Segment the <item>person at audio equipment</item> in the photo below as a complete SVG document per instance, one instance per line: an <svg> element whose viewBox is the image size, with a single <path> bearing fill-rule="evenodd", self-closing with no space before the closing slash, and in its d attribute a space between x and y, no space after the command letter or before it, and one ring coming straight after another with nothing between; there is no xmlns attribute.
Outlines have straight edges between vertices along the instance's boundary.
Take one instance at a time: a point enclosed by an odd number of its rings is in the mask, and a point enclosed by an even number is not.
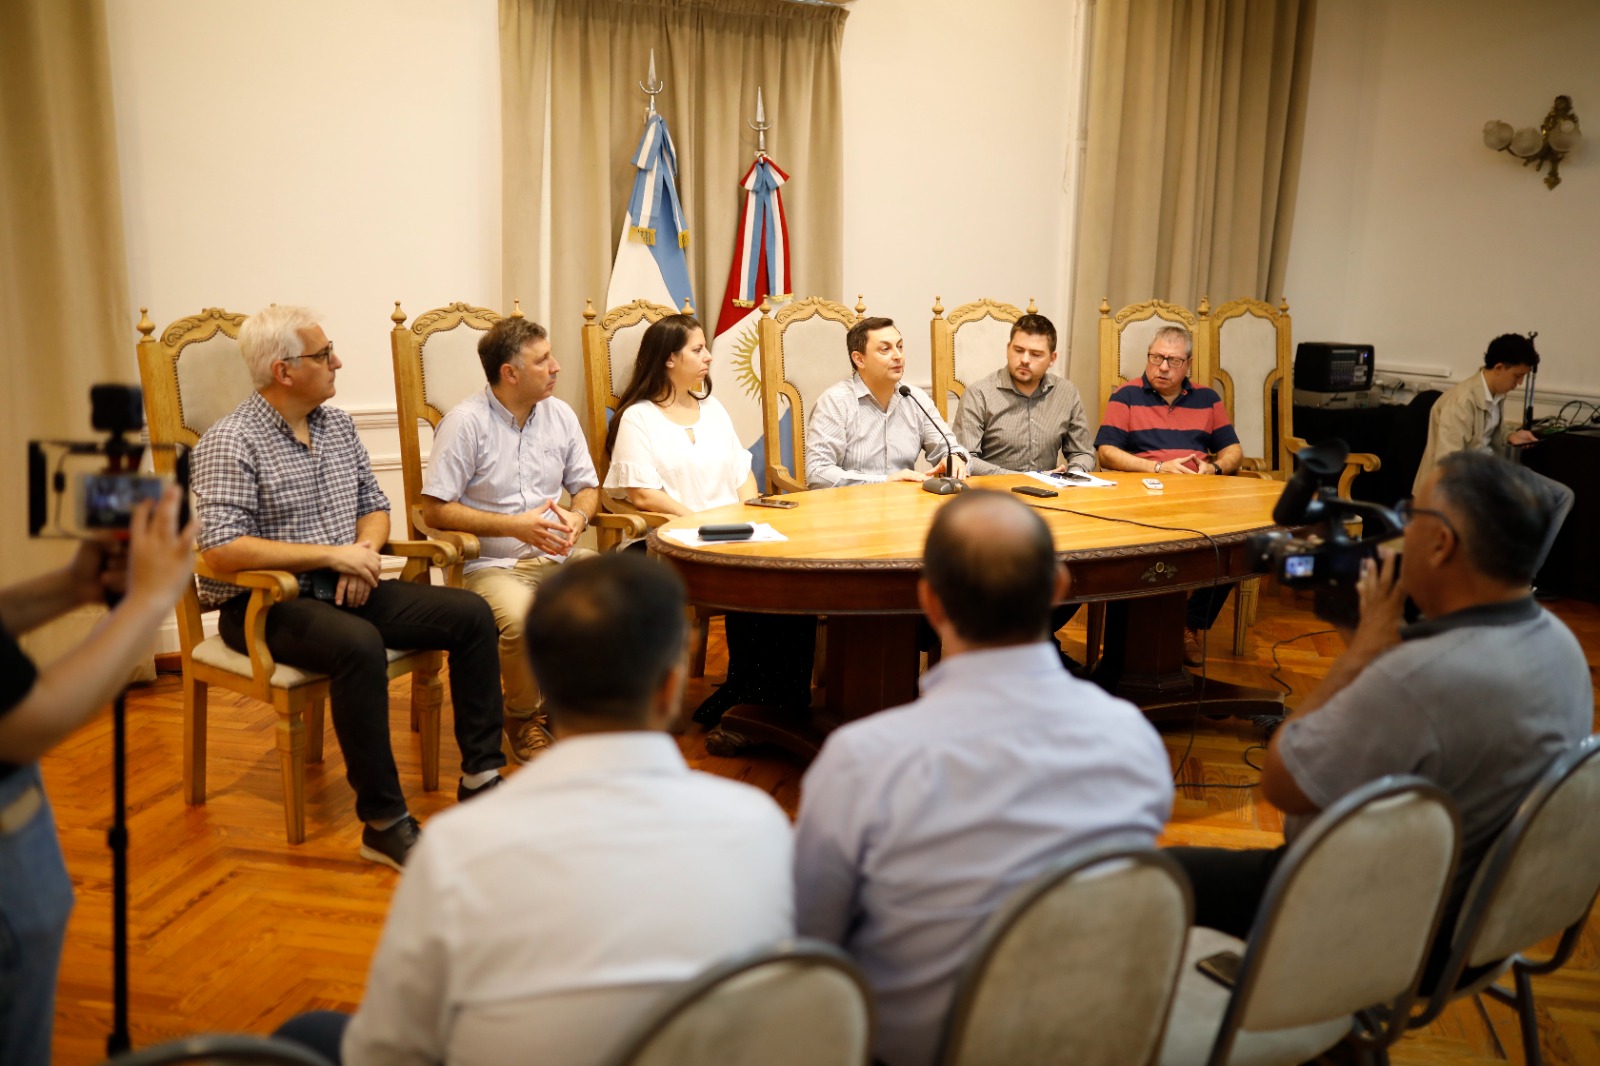
<svg viewBox="0 0 1600 1066"><path fill-rule="evenodd" d="M1188 376L1193 362L1193 338L1184 327L1172 325L1157 329L1147 350L1147 368L1139 381L1125 384L1110 396L1095 442L1099 463L1106 470L1178 475L1235 474L1244 460L1243 449L1220 396L1212 389L1193 384ZM1232 587L1222 585L1198 590L1189 597L1185 623L1184 658L1188 666L1201 666L1205 659L1200 634L1212 628Z"/></svg>
<svg viewBox="0 0 1600 1066"><path fill-rule="evenodd" d="M464 589L382 580L379 548L389 540L389 502L379 487L349 413L329 405L341 361L314 314L303 307L273 305L245 320L238 341L256 391L204 433L194 451L192 484L201 525L198 546L213 570L279 569L297 574L301 595L268 611L265 639L276 660L330 675L330 710L363 827L361 857L399 870L421 830L408 811L391 748L386 647L446 649L450 690L462 767L457 800L484 793L500 784L502 705L495 620L486 600ZM230 647L243 653L247 594L236 585L200 578L200 602L219 608L218 632Z"/></svg>
<svg viewBox="0 0 1600 1066"><path fill-rule="evenodd" d="M1386 548L1359 578L1360 621L1338 659L1311 695L1292 711L1270 741L1260 782L1262 796L1286 814L1285 839L1291 843L1311 818L1357 787L1388 774L1420 774L1448 792L1462 816L1463 851L1436 949L1447 946L1457 910L1481 860L1529 787L1557 753L1591 733L1594 695L1583 650L1570 630L1531 598L1534 562L1553 516L1551 502L1534 475L1509 461L1477 451L1461 451L1443 458L1412 501L1404 501L1404 567ZM1195 923L1244 937L1286 846L1269 850L1170 848L1195 885ZM1402 624L1407 595L1422 609L1423 621Z"/></svg>
<svg viewBox="0 0 1600 1066"><path fill-rule="evenodd" d="M889 1066L921 1066L932 1061L960 969L983 922L1018 888L1074 847L1118 837L1151 845L1170 815L1174 793L1169 758L1157 731L1134 706L1066 673L1046 637L1051 605L1068 593L1069 577L1040 516L1009 494L979 490L959 495L939 509L927 537L918 600L942 642L945 657L925 675L917 702L849 722L831 733L803 780L795 853L796 931L840 944L856 958L873 988L879 1012L874 1055Z"/></svg>
<svg viewBox="0 0 1600 1066"><path fill-rule="evenodd" d="M819 396L806 424L806 480L809 488L894 481L923 482L931 476L945 475L958 480L966 478L970 457L966 449L956 442L928 395L914 386L901 384L905 363L904 342L892 318L863 318L848 329L846 350L852 366L852 376L829 387ZM914 470L919 455L926 455L935 468L926 474Z"/></svg>
<svg viewBox="0 0 1600 1066"><path fill-rule="evenodd" d="M422 487L421 513L429 528L472 533L480 538L479 557L464 564L464 586L488 600L497 623L507 745L515 762L525 763L550 742L540 694L523 651L523 623L540 583L565 562L594 553L575 545L599 507L598 477L575 412L553 392L560 369L544 327L518 315L497 321L478 342L478 354L489 383L443 416L436 431ZM558 502L564 490L570 495L569 508Z"/></svg>
<svg viewBox="0 0 1600 1066"><path fill-rule="evenodd" d="M1464 449L1508 455L1510 447L1533 445L1539 440L1529 429L1513 428L1504 416L1505 397L1523 383L1524 379L1538 368L1540 357L1533 343L1533 335L1503 334L1493 339L1487 347L1480 370L1439 397L1430 410L1427 442L1412 488L1416 493L1442 458Z"/></svg>
<svg viewBox="0 0 1600 1066"><path fill-rule="evenodd" d="M192 579L195 524L179 529L183 490L172 486L158 502L134 505L126 550L109 543L83 541L69 566L0 590L0 991L0 1062L22 1066L49 1066L57 972L73 895L37 761L112 701L151 646L152 636ZM20 636L74 609L104 603L108 590L124 595L87 637L48 666L39 669L16 642Z"/></svg>
<svg viewBox="0 0 1600 1066"><path fill-rule="evenodd" d="M1090 448L1087 421L1079 390L1072 382L1048 371L1057 363L1057 330L1044 315L1032 313L1021 316L1012 327L1006 350L1006 367L969 385L961 398L953 428L955 437L971 454L971 474L982 475L1037 471L1089 471L1095 468L1096 456Z"/></svg>
<svg viewBox="0 0 1600 1066"><path fill-rule="evenodd" d="M1539 439L1529 428L1512 429L1504 416L1505 397L1524 383L1529 374L1536 372L1541 358L1533 343L1535 335L1503 334L1491 341L1486 351L1481 370L1442 395L1430 410L1427 444L1413 485L1416 492L1443 457L1466 449L1509 456L1517 449L1537 444ZM1535 573L1541 567L1576 499L1572 488L1560 482L1535 474L1555 513L1535 565Z"/></svg>

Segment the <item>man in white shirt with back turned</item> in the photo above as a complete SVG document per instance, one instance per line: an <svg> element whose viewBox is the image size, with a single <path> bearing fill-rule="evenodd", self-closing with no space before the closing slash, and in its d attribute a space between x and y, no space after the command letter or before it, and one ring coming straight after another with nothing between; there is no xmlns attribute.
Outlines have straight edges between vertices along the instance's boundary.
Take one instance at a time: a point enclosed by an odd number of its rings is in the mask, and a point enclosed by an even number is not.
<svg viewBox="0 0 1600 1066"><path fill-rule="evenodd" d="M1014 497L990 491L970 491L943 505L928 534L918 600L945 648L943 661L925 676L919 701L843 725L830 735L804 779L794 858L798 932L840 944L859 961L879 1005L874 1055L889 1066L924 1066L932 1062L957 975L983 923L1009 895L1073 848L1113 838L1151 845L1170 814L1173 792L1169 759L1158 733L1135 707L1067 674L1046 635L1052 603L1065 596L1070 582L1043 521Z"/></svg>
<svg viewBox="0 0 1600 1066"><path fill-rule="evenodd" d="M768 795L747 785L688 769L668 728L678 719L687 667L687 629L683 584L671 568L640 553L624 552L570 562L544 581L526 623L530 659L549 711L555 742L492 795L437 816L407 865L371 966L365 998L353 1018L327 1013L299 1017L279 1032L354 1066L445 1063L467 1066L522 1062L585 1066L607 1060L615 1042L668 985L690 978L711 964L792 936L791 832L787 818Z"/></svg>

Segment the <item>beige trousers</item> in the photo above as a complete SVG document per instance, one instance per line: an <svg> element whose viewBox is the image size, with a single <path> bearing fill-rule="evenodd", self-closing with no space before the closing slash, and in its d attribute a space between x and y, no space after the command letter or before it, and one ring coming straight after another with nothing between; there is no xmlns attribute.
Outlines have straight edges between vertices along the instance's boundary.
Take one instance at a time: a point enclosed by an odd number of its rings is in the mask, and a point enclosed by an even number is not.
<svg viewBox="0 0 1600 1066"><path fill-rule="evenodd" d="M492 608L499 634L499 651L506 718L527 719L539 709L541 698L524 649L524 623L539 584L564 563L545 557L533 557L520 560L512 567L481 567L464 575L464 586L483 597ZM597 554L590 549L574 548L568 558L574 560Z"/></svg>

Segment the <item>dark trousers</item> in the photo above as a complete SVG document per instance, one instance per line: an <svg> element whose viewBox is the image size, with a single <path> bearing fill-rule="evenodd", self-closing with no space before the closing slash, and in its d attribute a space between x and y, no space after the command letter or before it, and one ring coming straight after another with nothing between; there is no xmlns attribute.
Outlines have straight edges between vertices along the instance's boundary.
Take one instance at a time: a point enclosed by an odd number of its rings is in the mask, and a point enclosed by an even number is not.
<svg viewBox="0 0 1600 1066"><path fill-rule="evenodd" d="M356 813L363 822L391 820L408 812L390 745L390 711L385 649L441 649L447 651L455 734L461 752L463 773L476 773L505 765L499 745L503 716L495 619L486 601L468 590L381 580L364 605L352 608L303 597L272 607L266 622L267 645L276 660L330 675L331 720L346 762L347 778L356 795ZM246 597L237 597L221 606L218 631L229 646L242 653Z"/></svg>
<svg viewBox="0 0 1600 1066"><path fill-rule="evenodd" d="M298 1015L288 1020L273 1033L275 1038L293 1042L318 1054L336 1066L342 1063L342 1039L352 1015L338 1011L314 1011Z"/></svg>
<svg viewBox="0 0 1600 1066"><path fill-rule="evenodd" d="M816 616L765 614L729 611L724 618L729 656L728 676L724 687L738 694L739 702L763 705L805 707L810 705L817 622Z"/></svg>
<svg viewBox="0 0 1600 1066"><path fill-rule="evenodd" d="M1202 588L1192 593L1188 600L1186 612L1186 628L1197 631L1209 630L1213 626L1233 588L1231 584L1223 584L1213 587Z"/></svg>

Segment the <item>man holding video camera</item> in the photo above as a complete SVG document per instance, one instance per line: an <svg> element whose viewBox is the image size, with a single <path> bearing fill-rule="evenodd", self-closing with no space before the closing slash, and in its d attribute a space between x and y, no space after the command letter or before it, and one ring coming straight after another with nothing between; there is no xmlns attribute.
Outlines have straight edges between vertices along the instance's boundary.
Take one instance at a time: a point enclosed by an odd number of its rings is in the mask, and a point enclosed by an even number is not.
<svg viewBox="0 0 1600 1066"><path fill-rule="evenodd" d="M182 489L171 487L156 505L146 501L133 506L126 550L109 542L84 541L69 566L0 590L0 1063L46 1066L50 1061L56 975L73 894L47 799L43 794L38 759L114 700L192 576L194 527L178 528ZM38 669L16 643L16 638L80 606L104 603L108 591L123 594L117 605L82 642L44 669Z"/></svg>
<svg viewBox="0 0 1600 1066"><path fill-rule="evenodd" d="M389 502L379 487L350 415L325 403L333 396L340 361L321 326L306 308L273 305L246 320L238 339L257 391L205 433L193 452L192 483L201 524L199 547L214 570L278 569L299 574L300 596L270 609L266 624L267 645L278 661L331 675L330 708L363 828L361 856L400 870L420 830L407 808L390 745L386 647L447 649L456 737L463 757L458 799L467 799L500 784L502 707L495 621L487 602L470 591L380 579L380 549L389 536ZM219 607L219 633L231 648L243 652L247 595L237 586L201 578L201 603Z"/></svg>
<svg viewBox="0 0 1600 1066"><path fill-rule="evenodd" d="M1378 560L1365 562L1358 584L1360 622L1323 681L1272 736L1260 782L1263 796L1286 814L1285 837L1291 842L1310 819L1350 791L1387 774L1419 774L1444 788L1462 815L1463 849L1442 928L1445 942L1476 868L1530 786L1558 752L1590 734L1594 697L1583 651L1571 631L1532 599L1530 583L1554 508L1534 474L1502 458L1478 452L1459 452L1445 457L1398 512L1405 521L1403 559L1382 548ZM1245 938L1285 846L1273 850L1171 849L1195 885L1195 923ZM1422 621L1402 624L1407 595L1421 608Z"/></svg>

